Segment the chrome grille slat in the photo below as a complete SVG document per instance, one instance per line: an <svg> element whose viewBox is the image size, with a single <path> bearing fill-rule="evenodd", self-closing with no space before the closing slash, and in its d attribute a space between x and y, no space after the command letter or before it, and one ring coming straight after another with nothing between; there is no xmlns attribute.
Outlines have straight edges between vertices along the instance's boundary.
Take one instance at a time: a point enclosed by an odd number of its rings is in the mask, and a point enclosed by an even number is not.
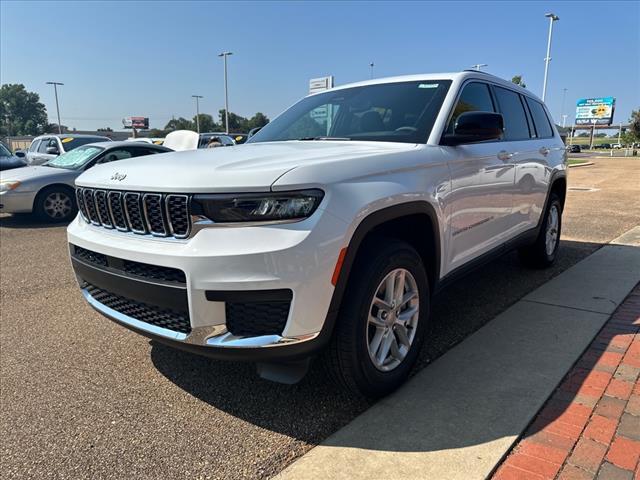
<svg viewBox="0 0 640 480"><path fill-rule="evenodd" d="M85 206L87 211L87 216L92 224L99 226L101 225L98 215L94 197L94 190L89 188L84 188L82 192Z"/></svg>
<svg viewBox="0 0 640 480"><path fill-rule="evenodd" d="M85 221L90 222L90 220L87 213L83 195L83 189L79 187L77 188L76 189L76 197L78 208L81 214Z"/></svg>
<svg viewBox="0 0 640 480"><path fill-rule="evenodd" d="M95 225L124 232L132 232L139 235L151 235L161 237L172 237L178 239L188 238L192 231L190 195L171 193L167 194L151 192L137 192L77 187L76 196L79 209L84 220Z"/></svg>
<svg viewBox="0 0 640 480"><path fill-rule="evenodd" d="M175 238L185 238L189 235L191 228L191 221L189 203L189 196L185 195L180 195L170 194L166 196L165 201L167 216L170 232Z"/></svg>
<svg viewBox="0 0 640 480"><path fill-rule="evenodd" d="M97 211L98 217L100 221L105 228L112 229L113 225L110 214L108 209L105 190L94 190L94 199Z"/></svg>
<svg viewBox="0 0 640 480"><path fill-rule="evenodd" d="M142 196L136 192L126 192L124 195L124 206L126 217L132 231L138 234L147 234L146 224L143 215L140 198Z"/></svg>
<svg viewBox="0 0 640 480"><path fill-rule="evenodd" d="M155 236L167 236L167 228L163 209L164 203L161 194L147 193L143 195L142 200L144 214L147 226L150 233Z"/></svg>
<svg viewBox="0 0 640 480"><path fill-rule="evenodd" d="M118 191L109 191L107 195L108 201L109 210L111 214L111 218L113 219L113 224L116 229L120 231L130 231L127 221L122 202L122 193Z"/></svg>

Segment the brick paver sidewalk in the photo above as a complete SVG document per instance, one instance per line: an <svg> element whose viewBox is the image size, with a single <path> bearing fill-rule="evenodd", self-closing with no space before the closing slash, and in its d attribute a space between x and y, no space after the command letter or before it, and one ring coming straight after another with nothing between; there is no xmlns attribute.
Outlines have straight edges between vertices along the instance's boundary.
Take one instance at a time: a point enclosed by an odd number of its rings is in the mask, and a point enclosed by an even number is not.
<svg viewBox="0 0 640 480"><path fill-rule="evenodd" d="M640 479L640 303L640 285L637 285L621 306L615 312L539 413L515 447L493 476L493 480L583 479Z"/></svg>

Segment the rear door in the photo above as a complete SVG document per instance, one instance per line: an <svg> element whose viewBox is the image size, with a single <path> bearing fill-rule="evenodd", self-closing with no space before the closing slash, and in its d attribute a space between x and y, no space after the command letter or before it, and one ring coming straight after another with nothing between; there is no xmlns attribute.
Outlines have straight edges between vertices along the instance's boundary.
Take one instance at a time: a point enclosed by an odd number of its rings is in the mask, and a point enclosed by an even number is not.
<svg viewBox="0 0 640 480"><path fill-rule="evenodd" d="M515 170L515 179L513 193L513 204L511 228L508 233L508 238L512 238L526 229L530 222L540 214L535 201L545 190L543 186L543 179L545 175L545 168L540 162L540 154L534 138L535 132L524 96L514 90L500 86L494 85L493 88L500 112L503 116L505 127L505 139L504 148L511 157L510 161Z"/></svg>
<svg viewBox="0 0 640 480"><path fill-rule="evenodd" d="M503 243L508 232L512 227L512 192L514 183L515 169L508 155L506 142L499 140L461 145L454 147L443 147L449 156L448 163L451 175L451 195L449 221L450 228L449 269L454 269ZM455 107L448 124L447 132L453 132L454 123L461 113L471 111L497 112L497 107L488 83L474 80L463 86Z"/></svg>

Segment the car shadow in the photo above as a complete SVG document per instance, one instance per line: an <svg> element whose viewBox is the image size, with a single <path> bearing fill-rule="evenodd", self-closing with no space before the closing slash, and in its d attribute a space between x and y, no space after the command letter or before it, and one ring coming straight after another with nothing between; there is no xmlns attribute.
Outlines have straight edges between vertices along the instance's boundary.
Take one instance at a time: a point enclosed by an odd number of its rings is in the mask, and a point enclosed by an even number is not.
<svg viewBox="0 0 640 480"><path fill-rule="evenodd" d="M70 222L62 222L56 223L41 221L35 214L25 213L18 214L4 214L0 215L0 227L4 228L21 229L32 229L51 228L63 226L67 226Z"/></svg>
<svg viewBox="0 0 640 480"><path fill-rule="evenodd" d="M351 396L335 385L322 367L321 359L316 359L306 377L297 385L281 385L257 378L254 364L221 362L188 353L151 341L151 359L156 369L177 386L209 405L261 428L282 434L313 445L317 444L371 406L369 402ZM427 341L420 355L413 375L464 340L500 313L536 288L597 250L602 244L568 241L562 240L561 253L555 265L547 270L528 270L521 266L515 252L510 253L455 283L436 298ZM517 435L521 432L504 432L489 430L478 433L470 427L467 433L462 433L459 438L460 445L487 442L508 435ZM452 448L452 444L438 444L439 435L428 442L429 450ZM383 444L373 439L365 444L348 445L352 447L379 449ZM404 449L401 445L389 448Z"/></svg>

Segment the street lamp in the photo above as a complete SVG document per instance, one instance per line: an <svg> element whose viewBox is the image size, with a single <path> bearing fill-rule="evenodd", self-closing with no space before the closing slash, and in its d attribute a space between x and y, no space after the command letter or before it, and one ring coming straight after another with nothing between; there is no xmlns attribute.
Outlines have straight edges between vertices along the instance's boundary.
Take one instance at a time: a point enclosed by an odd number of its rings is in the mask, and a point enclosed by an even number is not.
<svg viewBox="0 0 640 480"><path fill-rule="evenodd" d="M196 117L197 131L198 135L200 133L199 116L199 99L203 98L203 96L199 95L192 95L193 99L194 97L196 101L196 110L197 114Z"/></svg>
<svg viewBox="0 0 640 480"><path fill-rule="evenodd" d="M59 85L61 86L65 84L58 82L46 82L46 84L53 85L54 87L57 114L58 124L58 128L59 134L62 134L61 123L60 116L58 99L57 92L57 86Z"/></svg>
<svg viewBox="0 0 640 480"><path fill-rule="evenodd" d="M227 135L229 132L229 117L228 96L228 92L227 69L227 57L233 54L232 52L223 52L218 55L218 57L223 57L224 63L224 77L225 99L225 128Z"/></svg>
<svg viewBox="0 0 640 480"><path fill-rule="evenodd" d="M370 78L373 79L373 74L374 66L375 66L374 62L372 62L368 65L370 66Z"/></svg>
<svg viewBox="0 0 640 480"><path fill-rule="evenodd" d="M545 68L543 84L542 99L543 103L545 101L547 84L549 63L551 60L550 52L551 54L551 46L553 26L554 22L559 20L558 16L552 13L546 13L545 17L549 18L549 29L547 49L547 53L545 59Z"/></svg>
<svg viewBox="0 0 640 480"><path fill-rule="evenodd" d="M471 67L477 71L481 71L481 68L484 67L488 66L488 64L476 64Z"/></svg>

